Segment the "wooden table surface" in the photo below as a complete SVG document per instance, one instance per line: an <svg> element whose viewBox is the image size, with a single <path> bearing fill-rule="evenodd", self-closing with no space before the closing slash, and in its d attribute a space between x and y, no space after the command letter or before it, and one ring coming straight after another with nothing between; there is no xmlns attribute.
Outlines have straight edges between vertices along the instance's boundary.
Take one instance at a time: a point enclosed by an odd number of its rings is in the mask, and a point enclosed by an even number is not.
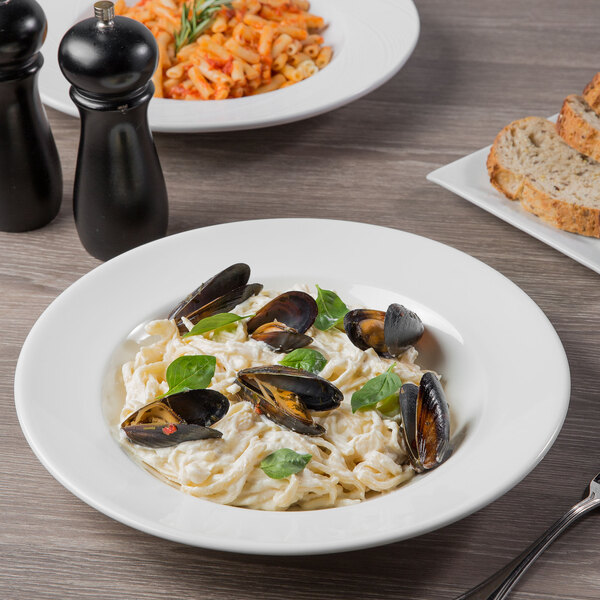
<svg viewBox="0 0 600 600"><path fill-rule="evenodd" d="M365 98L336 111L304 122L262 130L210 135L155 135L170 196L170 234L211 224L263 217L313 217L356 220L393 227L438 240L477 257L515 282L542 308L560 335L569 359L572 377L571 407L560 436L540 465L526 479L494 503L462 521L422 537L378 548L336 555L293 558L245 556L198 549L152 537L114 521L83 503L55 481L33 454L19 429L13 401L13 374L22 342L39 315L61 291L100 263L81 248L72 218L71 196L80 122L49 109L48 113L63 163L65 194L60 215L46 228L26 234L0 234L0 406L3 414L0 441L0 598L13 600L58 598L130 599L355 598L452 599L502 566L578 500L588 480L600 470L599 399L600 300L598 275L534 239L425 179L427 172L488 144L503 125L521 116L554 114L567 94L580 91L598 68L600 4L595 0L503 0L423 0L417 3L422 21L421 39L409 63L393 80ZM557 541L522 580L512 595L515 599L600 599L600 515L593 514Z"/></svg>

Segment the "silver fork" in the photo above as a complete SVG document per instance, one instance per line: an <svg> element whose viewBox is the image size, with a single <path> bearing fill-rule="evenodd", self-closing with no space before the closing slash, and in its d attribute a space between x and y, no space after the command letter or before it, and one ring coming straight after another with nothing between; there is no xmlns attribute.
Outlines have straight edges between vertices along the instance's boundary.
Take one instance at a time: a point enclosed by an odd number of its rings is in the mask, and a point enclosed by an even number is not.
<svg viewBox="0 0 600 600"><path fill-rule="evenodd" d="M600 506L600 472L590 483L585 498L570 509L539 538L522 553L511 562L482 583L464 594L454 600L502 600L507 596L514 585L529 567L553 541L559 537L569 526L593 509Z"/></svg>

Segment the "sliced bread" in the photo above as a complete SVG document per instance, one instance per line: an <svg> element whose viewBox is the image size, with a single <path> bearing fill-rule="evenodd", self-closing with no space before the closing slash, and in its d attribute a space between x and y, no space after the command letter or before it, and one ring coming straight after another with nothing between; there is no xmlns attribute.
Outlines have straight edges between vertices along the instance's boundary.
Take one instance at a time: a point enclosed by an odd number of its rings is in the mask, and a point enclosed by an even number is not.
<svg viewBox="0 0 600 600"><path fill-rule="evenodd" d="M572 147L597 161L600 161L600 118L596 113L585 101L581 96L573 95L569 95L564 101L557 123L557 129L562 138Z"/></svg>
<svg viewBox="0 0 600 600"><path fill-rule="evenodd" d="M586 87L583 92L583 97L587 104L594 110L598 113L600 113L600 72L597 72L590 83Z"/></svg>
<svg viewBox="0 0 600 600"><path fill-rule="evenodd" d="M559 136L553 123L539 117L528 117L509 124L497 135L487 161L487 166L492 184L509 198L521 201L524 208L552 225L571 232L600 238L600 164L573 149Z"/></svg>

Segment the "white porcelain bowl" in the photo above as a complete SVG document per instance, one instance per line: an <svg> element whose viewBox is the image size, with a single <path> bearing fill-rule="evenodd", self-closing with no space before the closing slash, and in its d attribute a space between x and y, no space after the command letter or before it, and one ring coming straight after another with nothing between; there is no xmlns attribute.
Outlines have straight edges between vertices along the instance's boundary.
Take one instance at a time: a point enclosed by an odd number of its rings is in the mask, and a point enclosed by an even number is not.
<svg viewBox="0 0 600 600"><path fill-rule="evenodd" d="M419 36L419 20L417 10L411 0L311 0L311 11L325 18L329 26L324 36L327 44L333 46L334 54L331 64L312 77L285 89L252 97L219 101L178 101L166 99L153 99L149 109L149 120L152 130L166 132L202 132L250 129L292 122L320 114L340 107L361 97L377 88L398 72L411 55ZM48 35L42 50L46 62L40 73L40 91L45 104L73 116L79 115L68 94L69 86L58 66L57 53L62 36L75 22L93 14L91 0L38 0L48 17Z"/></svg>
<svg viewBox="0 0 600 600"><path fill-rule="evenodd" d="M29 333L19 359L15 379L15 400L20 423L31 447L48 470L79 498L115 519L145 532L184 543L229 551L272 554L302 554L332 552L371 546L418 535L460 519L500 496L522 479L548 451L561 427L568 406L570 383L568 364L560 340L544 314L527 295L502 275L475 259L440 243L396 230L349 222L303 219L280 219L233 223L199 229L168 237L128 252L91 271L60 295L47 309ZM163 315L194 287L225 267L242 260L252 267L252 280L280 290L299 282L317 283L337 292L351 303L384 309L395 300L416 311L440 341L446 360L441 369L453 415L454 455L437 469L392 492L353 506L305 512L265 512L220 505L186 495L158 480L134 463L113 438L122 392L113 385L118 364L132 348L122 345L129 333L142 322Z"/></svg>

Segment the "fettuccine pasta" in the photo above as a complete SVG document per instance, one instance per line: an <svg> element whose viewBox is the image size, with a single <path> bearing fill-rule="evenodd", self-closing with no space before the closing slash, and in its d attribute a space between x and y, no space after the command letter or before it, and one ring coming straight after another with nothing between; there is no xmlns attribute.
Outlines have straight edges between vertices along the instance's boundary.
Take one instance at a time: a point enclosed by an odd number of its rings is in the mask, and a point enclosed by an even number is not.
<svg viewBox="0 0 600 600"><path fill-rule="evenodd" d="M239 387L235 382L237 372L250 367L277 364L282 357L263 343L248 339L242 321L230 329L182 339L173 321L159 320L147 324L147 332L154 337L151 343L140 348L134 360L125 364L122 369L127 398L121 413L121 421L168 389L165 377L167 366L178 357L195 353L216 356L216 370L210 387L228 396L231 404L228 413L217 424L224 438L188 442L172 447L154 449L131 444L122 436L123 444L151 469L189 494L220 503L262 510L309 509L342 506L362 501L373 493L388 491L411 479L414 473L408 462L396 421L384 419L374 410L352 413L349 397L369 380L385 371L392 365L402 381L418 383L423 373L415 363L416 351L410 349L398 360L381 358L373 350L361 351L351 343L345 333L335 328L322 332L313 327L308 332L315 339L311 345L329 360L320 376L330 381L344 393L344 400L339 408L325 413L314 413L316 422L325 428L325 434L316 437L303 435L280 426L257 412L250 402L235 400ZM263 459L280 448L289 448L299 453L311 454L312 458L303 471L283 479L270 479L259 466ZM240 315L254 314L277 293L264 291L236 307L233 312Z"/></svg>

